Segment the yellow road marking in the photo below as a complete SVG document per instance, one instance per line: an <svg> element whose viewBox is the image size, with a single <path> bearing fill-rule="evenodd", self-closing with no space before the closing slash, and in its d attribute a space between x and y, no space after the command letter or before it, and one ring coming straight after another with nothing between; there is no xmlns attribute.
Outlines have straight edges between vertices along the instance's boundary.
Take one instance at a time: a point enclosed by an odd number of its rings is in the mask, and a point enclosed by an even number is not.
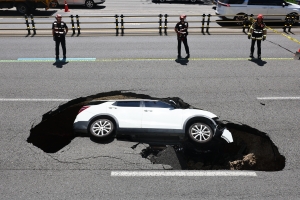
<svg viewBox="0 0 300 200"><path fill-rule="evenodd" d="M174 61L177 59L173 58L117 58L113 59L97 59L92 61L86 60L72 60L66 62L110 62L130 61ZM192 61L245 61L250 59L248 58L190 58L187 60ZM54 62L54 60L49 60L51 59L47 60L0 60L0 63L13 63L36 62ZM293 60L293 58L263 58L263 60ZM179 60L183 61L186 59L181 59Z"/></svg>
<svg viewBox="0 0 300 200"><path fill-rule="evenodd" d="M278 32L278 31L267 26L266 25L267 28L278 34L280 34L292 41L297 43L300 44L300 41L299 41L296 39L290 36L283 33Z"/></svg>

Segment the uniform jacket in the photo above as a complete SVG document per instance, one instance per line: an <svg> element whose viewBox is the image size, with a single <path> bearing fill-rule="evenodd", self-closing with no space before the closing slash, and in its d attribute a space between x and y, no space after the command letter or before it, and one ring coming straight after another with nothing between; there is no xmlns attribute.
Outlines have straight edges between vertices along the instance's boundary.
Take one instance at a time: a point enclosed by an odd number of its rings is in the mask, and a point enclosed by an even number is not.
<svg viewBox="0 0 300 200"><path fill-rule="evenodd" d="M65 33L65 29L67 29L68 28L65 22L61 21L59 24L57 21L54 21L52 25L52 29L54 30L54 36L57 37L64 37L66 32Z"/></svg>
<svg viewBox="0 0 300 200"><path fill-rule="evenodd" d="M254 39L258 40L262 40L263 35L266 35L266 26L264 22L263 24L263 22L259 24L257 21L255 22L251 25L250 30L249 30L251 34L251 38Z"/></svg>
<svg viewBox="0 0 300 200"><path fill-rule="evenodd" d="M175 27L176 30L178 31L182 31L185 33L181 34L177 34L179 40L180 39L186 38L186 37L188 34L188 22L184 22L183 24L180 22L178 22Z"/></svg>

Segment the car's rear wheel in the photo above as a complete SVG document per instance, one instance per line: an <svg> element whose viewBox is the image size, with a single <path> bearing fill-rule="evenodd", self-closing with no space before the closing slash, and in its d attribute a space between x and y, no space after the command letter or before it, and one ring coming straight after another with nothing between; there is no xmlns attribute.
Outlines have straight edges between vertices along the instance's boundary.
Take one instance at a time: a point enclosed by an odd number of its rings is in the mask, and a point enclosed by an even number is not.
<svg viewBox="0 0 300 200"><path fill-rule="evenodd" d="M90 125L89 128L89 132L91 136L91 137L99 139L103 139L110 138L114 135L115 129L114 123L110 120L106 118L98 118L94 120L93 120Z"/></svg>
<svg viewBox="0 0 300 200"><path fill-rule="evenodd" d="M21 14L28 14L29 10L28 6L24 3L18 3L16 7L18 12Z"/></svg>
<svg viewBox="0 0 300 200"><path fill-rule="evenodd" d="M193 122L189 127L187 135L188 135L189 139L195 143L200 144L206 144L210 142L212 140L213 136L213 129L207 124L203 122Z"/></svg>
<svg viewBox="0 0 300 200"><path fill-rule="evenodd" d="M234 18L234 20L238 22L235 23L240 26L241 25L243 25L244 15L246 14L242 13L237 14Z"/></svg>
<svg viewBox="0 0 300 200"><path fill-rule="evenodd" d="M86 0L85 5L87 8L93 8L95 5L93 0Z"/></svg>
<svg viewBox="0 0 300 200"><path fill-rule="evenodd" d="M54 8L58 8L59 6L58 2L54 0L50 2L51 7Z"/></svg>

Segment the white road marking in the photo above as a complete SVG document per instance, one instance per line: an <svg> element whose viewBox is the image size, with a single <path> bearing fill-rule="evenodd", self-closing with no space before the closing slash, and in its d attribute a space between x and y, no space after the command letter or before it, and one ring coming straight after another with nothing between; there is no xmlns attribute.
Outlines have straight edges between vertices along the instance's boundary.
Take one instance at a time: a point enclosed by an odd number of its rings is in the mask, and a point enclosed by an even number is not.
<svg viewBox="0 0 300 200"><path fill-rule="evenodd" d="M253 176L251 177L256 176L258 175L254 172L244 171L111 171L111 176L118 177L149 177L168 176L185 176L189 177L202 176Z"/></svg>
<svg viewBox="0 0 300 200"><path fill-rule="evenodd" d="M70 99L23 99L19 98L21 99L13 98L0 98L0 101L5 102L13 102L17 101L30 102L54 102L52 101L58 102L63 102L72 100Z"/></svg>
<svg viewBox="0 0 300 200"><path fill-rule="evenodd" d="M257 97L258 100L300 100L300 97Z"/></svg>

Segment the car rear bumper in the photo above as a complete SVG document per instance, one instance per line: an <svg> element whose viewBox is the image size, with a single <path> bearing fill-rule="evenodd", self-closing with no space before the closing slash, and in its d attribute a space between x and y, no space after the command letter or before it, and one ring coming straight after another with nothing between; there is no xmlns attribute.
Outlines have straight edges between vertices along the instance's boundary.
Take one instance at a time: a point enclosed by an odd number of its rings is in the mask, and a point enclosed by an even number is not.
<svg viewBox="0 0 300 200"><path fill-rule="evenodd" d="M77 123L76 121L73 125L73 131L76 133L87 133L88 123L89 122L79 121Z"/></svg>

